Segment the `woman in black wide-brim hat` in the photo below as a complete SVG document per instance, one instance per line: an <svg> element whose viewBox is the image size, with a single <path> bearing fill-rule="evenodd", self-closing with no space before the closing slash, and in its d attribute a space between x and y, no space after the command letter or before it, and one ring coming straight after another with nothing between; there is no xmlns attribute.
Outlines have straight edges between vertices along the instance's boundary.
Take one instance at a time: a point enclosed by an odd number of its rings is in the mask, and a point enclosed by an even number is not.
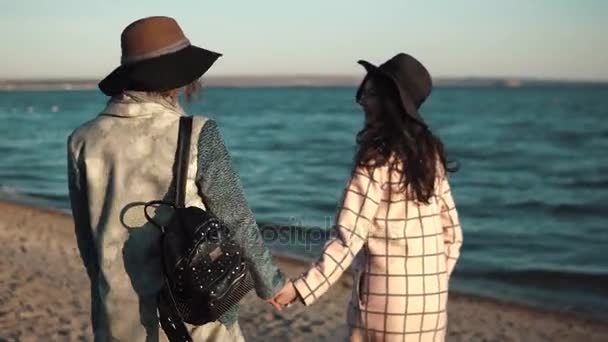
<svg viewBox="0 0 608 342"><path fill-rule="evenodd" d="M91 281L92 325L96 341L166 341L167 337L159 325L157 298L163 284L161 260L160 230L146 220L142 204L148 201L175 197L174 171L179 122L186 115L178 103L178 94L184 91L191 96L198 87L198 80L217 60L220 54L192 45L174 19L166 17L151 17L139 20L126 27L121 36L122 57L120 66L99 83L99 89L110 98L106 107L93 119L73 131L68 140L68 172L70 196L79 250ZM195 116L193 120L185 198L185 205L208 209L224 223L232 233L250 267L257 295L268 300L284 285L284 278L272 262L247 203L216 123L202 116ZM232 306L219 320L199 326L187 326L188 332L176 336L166 332L172 340L185 341L184 335L189 333L194 341L243 341L238 322L238 306ZM159 208L155 214L157 222L169 217L169 213ZM174 328L182 322L172 321Z"/></svg>
<svg viewBox="0 0 608 342"><path fill-rule="evenodd" d="M348 320L350 341L444 341L447 324L448 281L457 261L462 240L462 233L446 173L455 170L447 166L442 142L429 128L419 111L420 107L430 94L432 86L431 78L425 67L409 54L399 54L377 67L366 61L359 61L368 72L356 95L357 102L364 108L366 124L357 137L358 147L352 174L344 193L335 224L335 237L327 243L321 256L312 268L302 276L287 284L274 299L280 304L290 303L298 297L308 306L325 293L351 263L355 265L352 298L348 308Z"/></svg>

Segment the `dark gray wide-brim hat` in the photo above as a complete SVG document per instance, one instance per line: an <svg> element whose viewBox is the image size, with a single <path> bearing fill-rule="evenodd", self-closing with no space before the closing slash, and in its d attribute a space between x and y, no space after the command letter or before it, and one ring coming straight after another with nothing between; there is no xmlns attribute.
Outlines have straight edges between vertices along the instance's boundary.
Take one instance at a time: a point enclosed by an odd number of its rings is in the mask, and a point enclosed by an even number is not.
<svg viewBox="0 0 608 342"><path fill-rule="evenodd" d="M126 90L153 91L160 92L177 88L187 85L200 78L222 54L191 45L178 24L173 18L156 16L140 19L127 26L121 34L121 48L122 52L121 65L114 70L98 84L101 91L108 96L117 95Z"/></svg>
<svg viewBox="0 0 608 342"><path fill-rule="evenodd" d="M370 75L376 75L390 80L397 90L404 110L413 119L417 122L426 126L426 124L419 111L420 107L431 93L432 87L432 82L430 74L424 66L416 59L410 55L403 53L399 53L381 65L376 66L364 60L359 60L358 63L362 65L368 73L364 80L361 84L356 94L357 102L360 99L364 84Z"/></svg>

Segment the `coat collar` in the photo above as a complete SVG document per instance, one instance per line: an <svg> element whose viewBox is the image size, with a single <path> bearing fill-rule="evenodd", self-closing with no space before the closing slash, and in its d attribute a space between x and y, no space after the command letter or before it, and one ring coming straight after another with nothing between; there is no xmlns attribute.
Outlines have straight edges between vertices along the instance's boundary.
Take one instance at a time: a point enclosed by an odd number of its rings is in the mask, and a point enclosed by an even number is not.
<svg viewBox="0 0 608 342"><path fill-rule="evenodd" d="M185 113L179 104L171 102L164 98L156 96L152 96L139 92L126 92L110 99L106 107L99 115L107 115L119 117L149 117L161 113L166 113L181 116L185 115Z"/></svg>

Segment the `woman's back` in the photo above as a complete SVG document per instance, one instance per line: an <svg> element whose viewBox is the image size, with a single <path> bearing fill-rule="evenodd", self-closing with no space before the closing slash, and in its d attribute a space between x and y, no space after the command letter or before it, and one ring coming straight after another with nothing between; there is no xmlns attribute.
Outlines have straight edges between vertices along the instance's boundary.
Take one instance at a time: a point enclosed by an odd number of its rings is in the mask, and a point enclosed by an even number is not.
<svg viewBox="0 0 608 342"><path fill-rule="evenodd" d="M294 285L305 304L309 305L325 293L331 284L335 283L345 269L354 261L353 295L349 307L347 316L352 340L442 341L445 332L448 289L448 280L458 257L462 236L456 211L446 178L440 178L428 203L422 203L414 200L412 195L401 190L397 177L389 177L389 165L370 169L359 167L354 171L346 187L336 220L336 236L326 244L322 257L305 275L294 281Z"/></svg>
<svg viewBox="0 0 608 342"><path fill-rule="evenodd" d="M459 223L447 180L443 178L437 178L434 195L430 197L428 203L417 201L412 193L404 191L398 181L400 174L394 171L389 178L389 168L385 166L377 170L375 175L379 185L370 189L378 189L377 193L370 192L368 198L378 202L377 212L374 216L374 225L370 230L367 245L370 252L369 256L374 259L373 267L378 272L384 272L392 274L419 273L437 273L446 271L444 239L448 238L452 231L444 232L445 227L450 227ZM420 272L412 271L420 268Z"/></svg>
<svg viewBox="0 0 608 342"><path fill-rule="evenodd" d="M172 184L179 120L184 114L178 104L178 95L183 92L189 101L200 87L200 79L222 54L192 45L176 21L171 17L155 16L135 20L121 32L121 63L99 83L100 90L110 98L108 106L98 117L76 129L68 140L68 181L78 247L91 282L92 324L96 340L156 341L161 337L157 312L157 297L163 281L161 266L160 231L145 219L144 203L158 199L172 200L174 193ZM256 293L261 299L269 299L283 286L285 279L272 261L244 195L215 121L198 117L193 120L185 205L208 209L226 226L247 261L254 280ZM238 305L234 305L216 321L189 329L194 341L227 340L243 340L238 325ZM171 214L171 209L163 207L153 210L154 221L162 224Z"/></svg>
<svg viewBox="0 0 608 342"><path fill-rule="evenodd" d="M134 102L124 98L113 102L97 117L74 131L69 140L70 153L73 164L71 175L80 187L73 195L86 193L86 197L72 199L74 204L86 206L78 213L87 213L86 217L76 217L77 225L90 227L90 239L84 231L77 234L81 251L91 251L85 262L93 270L94 294L99 296L98 306L93 308L93 314L105 324L104 332L111 331L129 330L130 340L145 340L146 330L157 329L156 297L163 283L160 258L160 231L145 219L142 203L151 200L170 197L173 192L172 184L179 118L184 115L178 107L168 108L153 102ZM202 207L195 180L197 169L197 136L207 119L198 116L194 122L186 200L187 204ZM167 208L161 208L154 214L161 223L170 214Z"/></svg>
<svg viewBox="0 0 608 342"><path fill-rule="evenodd" d="M403 191L398 183L399 174L395 172L389 179L389 167L381 167L374 174L377 185L371 187L366 200L378 202L377 210L373 217L363 257L360 262L355 277L359 280L356 289L358 303L352 303L349 312L349 324L353 327L363 328L373 335L374 331L391 334L400 341L403 334L418 340L418 333L422 340L442 340L446 322L446 311L448 292L448 279L454 265L448 260L457 260L458 247L450 256L450 246L461 241L458 219L447 180L438 178L436 183L435 194L431 196L428 203L421 203L409 192Z"/></svg>

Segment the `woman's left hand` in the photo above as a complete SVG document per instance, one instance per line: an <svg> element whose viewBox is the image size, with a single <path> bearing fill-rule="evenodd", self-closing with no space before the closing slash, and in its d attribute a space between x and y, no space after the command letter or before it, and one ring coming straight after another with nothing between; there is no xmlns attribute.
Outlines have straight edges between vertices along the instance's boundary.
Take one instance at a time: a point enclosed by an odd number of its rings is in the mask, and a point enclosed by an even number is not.
<svg viewBox="0 0 608 342"><path fill-rule="evenodd" d="M292 281L288 281L282 289L278 291L272 299L267 301L274 306L277 310L282 311L283 307L294 302L297 298L297 292L294 286Z"/></svg>

